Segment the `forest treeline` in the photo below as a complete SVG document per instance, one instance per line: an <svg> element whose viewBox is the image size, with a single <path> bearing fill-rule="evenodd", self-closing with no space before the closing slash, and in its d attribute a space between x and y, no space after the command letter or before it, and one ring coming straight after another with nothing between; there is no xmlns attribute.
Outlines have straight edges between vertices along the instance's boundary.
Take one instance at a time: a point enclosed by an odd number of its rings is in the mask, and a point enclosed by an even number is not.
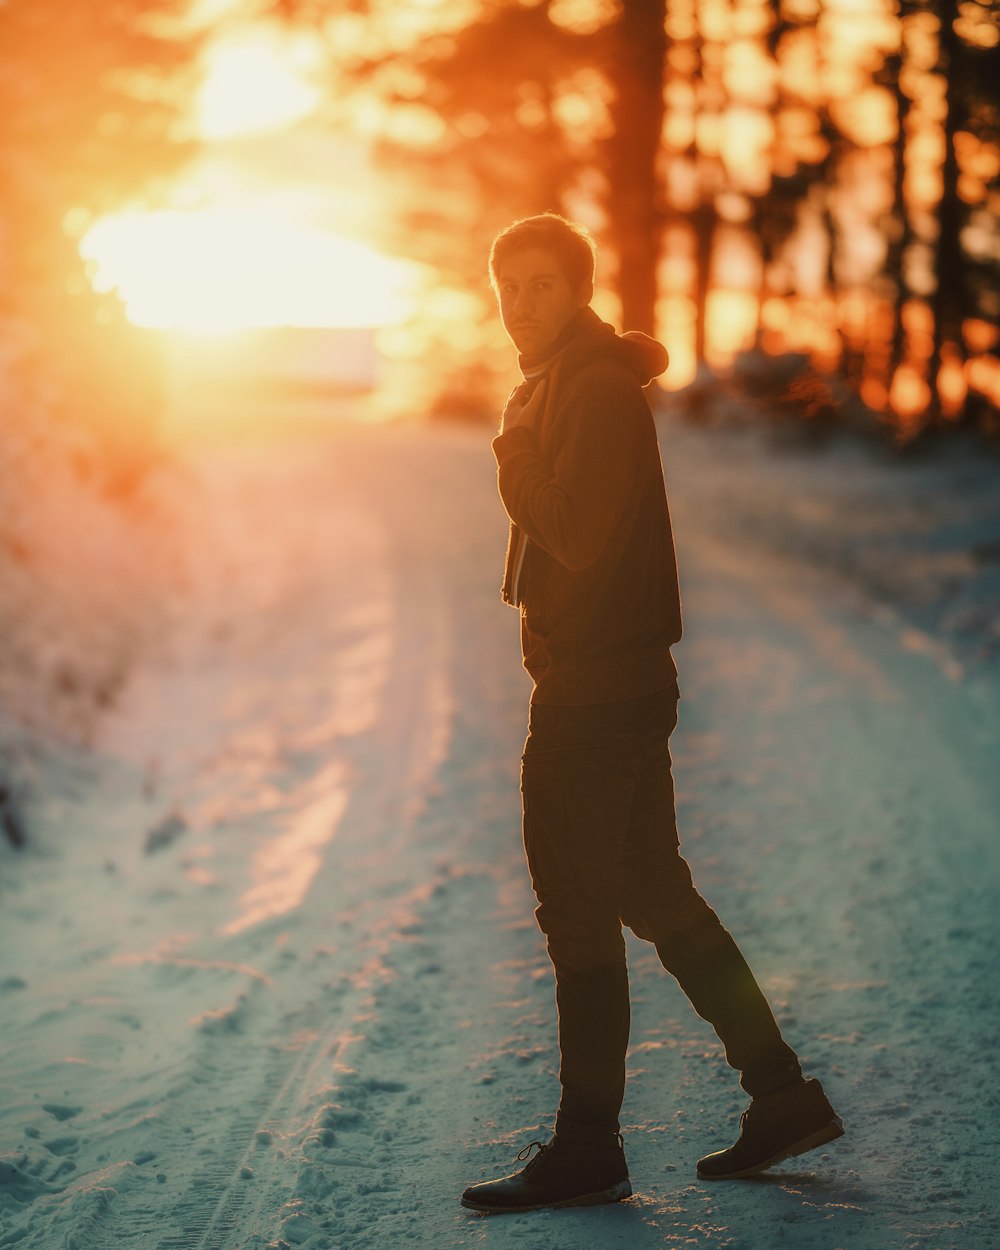
<svg viewBox="0 0 1000 1250"><path fill-rule="evenodd" d="M515 217L551 208L592 222L615 260L613 279L624 325L661 333L691 374L699 361L726 365L740 348L803 352L821 369L836 372L905 435L929 423L963 423L997 431L1000 303L1000 35L990 0L865 0L549 0L454 7L463 17L452 30L433 25L401 49L392 33L392 2L373 0L338 15L338 6L310 0L305 7L354 52L343 58L348 82L363 83L385 103L380 134L384 156L427 180L428 192L408 215L411 236L438 243L434 262L459 266L459 281L481 267L483 235L471 222L496 228ZM350 38L365 20L383 37Z"/></svg>
<svg viewBox="0 0 1000 1250"><path fill-rule="evenodd" d="M157 353L148 336L129 324L115 292L95 292L77 247L88 225L144 189L163 187L192 150L180 124L190 88L197 37L181 32L186 0L127 0L110 6L101 0L6 0L0 7L0 400L6 441L44 442L43 431L78 463L112 491L127 491L148 464L163 395Z"/></svg>
<svg viewBox="0 0 1000 1250"><path fill-rule="evenodd" d="M152 486L150 468L157 462L156 433L162 402L156 358L147 335L128 324L117 297L93 290L76 245L90 220L177 167L186 152L172 132L184 95L169 96L166 83L187 67L193 46L138 19L176 18L180 3L107 4L102 0L6 0L0 7L0 636L0 840L20 847L28 837L39 755L54 743L86 743L122 688L140 640L161 630L165 587L172 572L169 539L179 526Z"/></svg>
<svg viewBox="0 0 1000 1250"><path fill-rule="evenodd" d="M674 383L694 377L699 362L722 368L744 349L807 357L817 369L839 376L904 435L933 423L996 430L1000 385L1000 39L991 0L350 0L247 0L218 19L275 18L319 33L329 57L323 125L378 152L386 179L371 230L386 247L435 266L444 284L484 295L483 256L493 232L515 217L551 208L591 223L604 244L605 272L624 325L655 331L671 345ZM156 365L113 296L92 291L76 246L87 223L144 190L151 205L165 200L171 177L196 147L185 113L197 78L197 49L213 28L185 23L191 0L74 0L7 0L0 8L0 268L1 371L86 413L100 441L117 444L120 462L138 458L156 409Z"/></svg>

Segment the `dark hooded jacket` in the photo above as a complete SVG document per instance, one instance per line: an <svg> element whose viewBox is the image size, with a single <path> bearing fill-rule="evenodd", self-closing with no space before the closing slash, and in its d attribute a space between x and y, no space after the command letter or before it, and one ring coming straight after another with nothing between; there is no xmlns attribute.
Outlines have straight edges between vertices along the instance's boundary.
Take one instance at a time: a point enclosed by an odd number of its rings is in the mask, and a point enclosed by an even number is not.
<svg viewBox="0 0 1000 1250"><path fill-rule="evenodd" d="M525 666L534 681L533 702L568 705L614 702L668 687L677 677L669 648L681 638L681 613L673 540L654 423L642 387L667 366L666 351L644 335L619 336L588 307L575 317L557 345L560 350L545 378L546 393L535 421L515 425L494 439L500 496L512 524L511 554L522 535L527 539L519 569L517 603L521 612L521 640Z"/></svg>

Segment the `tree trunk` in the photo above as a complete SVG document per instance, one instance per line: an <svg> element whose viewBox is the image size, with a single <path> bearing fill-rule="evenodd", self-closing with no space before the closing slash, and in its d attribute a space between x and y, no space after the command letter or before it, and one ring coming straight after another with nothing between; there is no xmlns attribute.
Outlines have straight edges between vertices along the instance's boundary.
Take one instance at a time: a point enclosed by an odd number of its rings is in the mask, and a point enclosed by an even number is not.
<svg viewBox="0 0 1000 1250"><path fill-rule="evenodd" d="M938 236L935 252L935 289L932 299L933 321L933 345L928 378L932 395L932 417L941 414L937 385L944 344L950 342L963 352L962 318L965 300L965 262L960 240L964 216L957 189L959 173L955 137L960 126L958 82L961 53L960 41L954 30L954 22L958 14L956 0L941 0L937 7L940 20L939 72L944 76L946 85L946 114L943 121L944 137L944 157L942 169L942 192L938 208Z"/></svg>
<svg viewBox="0 0 1000 1250"><path fill-rule="evenodd" d="M694 295L695 309L695 356L699 364L705 360L707 352L707 302L711 287L711 268L718 217L713 201L708 200L691 213L690 222L694 237L696 282Z"/></svg>
<svg viewBox="0 0 1000 1250"><path fill-rule="evenodd" d="M893 284L894 291L893 328L887 371L886 385L891 387L892 379L905 354L905 332L903 324L903 309L911 294L906 277L906 263L909 250L913 242L913 232L904 190L909 137L907 133L907 121L910 103L900 84L901 54L889 59L888 68L891 75L891 86L896 102L898 130L894 146L894 202L891 216L892 228L886 254L886 271ZM908 6L904 6L900 16L906 13Z"/></svg>
<svg viewBox="0 0 1000 1250"><path fill-rule="evenodd" d="M662 218L657 164L664 115L663 84L666 51L666 0L624 0L621 17L612 31L612 50L608 66L614 90L612 109L613 135L606 146L608 185L605 202L611 242L618 258L617 282L625 327L654 333Z"/></svg>

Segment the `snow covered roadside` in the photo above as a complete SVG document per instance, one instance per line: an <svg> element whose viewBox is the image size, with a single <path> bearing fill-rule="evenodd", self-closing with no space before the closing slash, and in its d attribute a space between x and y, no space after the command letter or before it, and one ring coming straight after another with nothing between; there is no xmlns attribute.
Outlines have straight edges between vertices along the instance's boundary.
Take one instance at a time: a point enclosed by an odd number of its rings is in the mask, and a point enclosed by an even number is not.
<svg viewBox="0 0 1000 1250"><path fill-rule="evenodd" d="M851 581L881 613L886 624L899 623L906 648L926 653L955 677L1000 663L1000 449L961 434L919 452L894 450L887 444L844 433L819 448L790 440L788 430L730 425L711 429L712 457L700 457L698 480L692 484L700 523L723 530L736 524L744 536ZM688 425L677 412L677 402L666 396L661 406L676 451L690 444L695 457L708 432Z"/></svg>
<svg viewBox="0 0 1000 1250"><path fill-rule="evenodd" d="M755 1182L714 1186L694 1180L695 1157L730 1140L743 1101L711 1035L640 943L631 944L635 1007L625 1132L637 1198L616 1208L482 1220L456 1205L463 1184L508 1168L518 1148L547 1131L556 1093L551 981L520 856L517 772L528 684L518 673L516 618L496 598L504 538L487 439L478 431L340 426L301 442L203 454L204 490L190 501L193 550L189 604L167 647L141 668L93 753L51 774L30 854L2 853L0 1247L365 1248L692 1246L977 1250L1000 1241L994 1193L998 1010L989 975L999 929L995 671L970 657L961 673L914 648L849 566L834 574L785 522L791 501L816 508L818 538L848 479L830 459L770 458L755 444L670 425L663 442L680 549L688 635L678 654L685 698L675 751L684 842L701 886L746 947L792 1039L845 1115L849 1137ZM891 512L866 513L867 534L893 542Z"/></svg>
<svg viewBox="0 0 1000 1250"><path fill-rule="evenodd" d="M24 401L6 379L0 351L0 480L0 727L0 840L17 843L24 837L36 785L47 785L47 756L90 741L96 725L112 705L138 656L145 655L163 630L172 590L176 589L181 526L173 494L183 489L184 471L165 459L145 465L145 476L133 482L128 495L115 491L100 451L82 429L40 407Z"/></svg>

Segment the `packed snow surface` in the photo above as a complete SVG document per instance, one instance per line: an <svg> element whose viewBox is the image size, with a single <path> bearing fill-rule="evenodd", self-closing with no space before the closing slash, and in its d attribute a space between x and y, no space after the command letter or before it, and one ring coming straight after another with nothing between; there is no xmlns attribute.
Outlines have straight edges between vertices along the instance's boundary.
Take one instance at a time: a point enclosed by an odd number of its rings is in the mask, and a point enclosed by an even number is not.
<svg viewBox="0 0 1000 1250"><path fill-rule="evenodd" d="M715 1039L642 943L629 939L634 1015L623 1129L636 1196L615 1207L481 1218L458 1206L464 1185L512 1170L517 1150L548 1133L557 1097L554 990L520 850L518 768L529 686L518 664L516 617L497 598L505 534L485 432L330 423L288 438L201 447L194 455L185 514L187 586L162 608L162 625L88 754L53 748L37 762L28 846L0 849L0 1248L24 1250L224 1250L298 1247L310 1250L585 1250L720 1247L732 1250L986 1250L1000 1245L997 1209L1000 867L995 573L1000 534L995 465L892 466L855 447L775 454L753 435L697 430L664 419L662 443L680 553L687 636L677 651L684 699L674 750L683 843L701 888L743 945L807 1071L820 1077L848 1128L843 1140L750 1181L711 1184L695 1178L696 1157L731 1143L745 1101Z"/></svg>

